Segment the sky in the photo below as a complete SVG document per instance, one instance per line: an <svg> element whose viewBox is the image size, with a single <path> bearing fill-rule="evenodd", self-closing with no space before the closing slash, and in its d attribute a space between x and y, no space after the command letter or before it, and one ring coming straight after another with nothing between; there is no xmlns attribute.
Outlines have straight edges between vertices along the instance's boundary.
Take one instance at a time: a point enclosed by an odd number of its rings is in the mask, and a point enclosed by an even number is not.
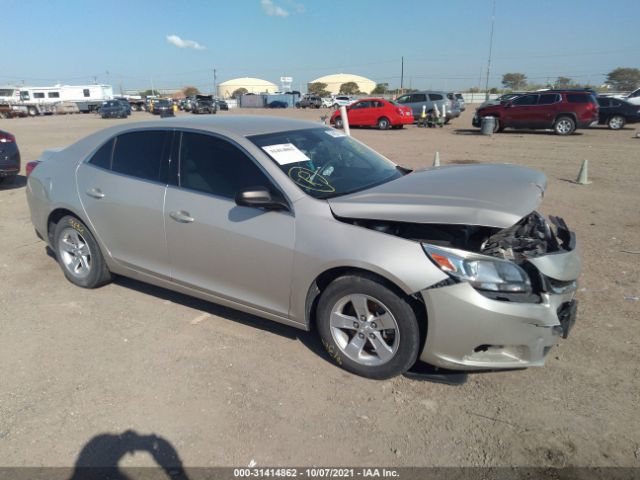
<svg viewBox="0 0 640 480"><path fill-rule="evenodd" d="M281 75L293 77L293 88L304 91L308 82L331 73L353 73L398 88L401 81L401 60L404 56L404 88L462 90L485 85L490 42L492 0L34 0L0 0L4 25L0 40L0 85L37 85L107 83L118 89L177 88L190 84L204 91L212 90L214 68L218 82L245 76L261 78L279 84ZM524 72L532 83L545 83L563 75L582 83L601 84L609 71L619 67L640 68L640 0L618 0L614 3L589 0L496 0L489 87L500 87L503 73Z"/></svg>

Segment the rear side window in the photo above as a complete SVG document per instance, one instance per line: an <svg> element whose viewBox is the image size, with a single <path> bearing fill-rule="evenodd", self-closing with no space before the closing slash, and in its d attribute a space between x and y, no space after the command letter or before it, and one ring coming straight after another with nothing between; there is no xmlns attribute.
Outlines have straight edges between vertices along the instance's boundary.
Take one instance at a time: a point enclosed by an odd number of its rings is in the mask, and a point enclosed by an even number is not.
<svg viewBox="0 0 640 480"><path fill-rule="evenodd" d="M111 139L98 149L93 156L89 161L90 164L103 168L107 169L111 169L111 160L114 140Z"/></svg>
<svg viewBox="0 0 640 480"><path fill-rule="evenodd" d="M443 100L443 95L439 94L429 94L429 97L431 101L436 101Z"/></svg>
<svg viewBox="0 0 640 480"><path fill-rule="evenodd" d="M272 185L266 176L252 160L236 146L222 139L207 135L184 132L182 138L180 156L180 186L186 188L231 199L241 190L250 187L263 187L272 190Z"/></svg>
<svg viewBox="0 0 640 480"><path fill-rule="evenodd" d="M540 94L538 101L538 105L547 105L556 103L560 101L560 96L557 94L542 94L541 96Z"/></svg>
<svg viewBox="0 0 640 480"><path fill-rule="evenodd" d="M413 94L412 93L410 102L412 103L421 102L425 102L426 100L426 94Z"/></svg>
<svg viewBox="0 0 640 480"><path fill-rule="evenodd" d="M597 100L600 107L610 107L611 105L611 100L608 98L598 98Z"/></svg>
<svg viewBox="0 0 640 480"><path fill-rule="evenodd" d="M160 181L160 175L161 165L166 155L168 144L171 137L169 131L141 131L122 134L117 137L112 162L112 171L146 180L155 181Z"/></svg>
<svg viewBox="0 0 640 480"><path fill-rule="evenodd" d="M570 103L590 103L591 99L590 95L584 94L573 94L569 93L571 94L566 94L567 100Z"/></svg>

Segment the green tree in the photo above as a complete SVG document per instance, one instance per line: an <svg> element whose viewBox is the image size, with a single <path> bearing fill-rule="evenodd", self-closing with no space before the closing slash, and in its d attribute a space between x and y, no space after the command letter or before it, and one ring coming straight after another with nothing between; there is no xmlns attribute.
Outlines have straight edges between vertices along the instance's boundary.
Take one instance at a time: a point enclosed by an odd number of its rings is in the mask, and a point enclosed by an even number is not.
<svg viewBox="0 0 640 480"><path fill-rule="evenodd" d="M232 98L237 98L245 94L249 93L247 89L242 87L233 91L232 95Z"/></svg>
<svg viewBox="0 0 640 480"><path fill-rule="evenodd" d="M619 91L631 91L640 86L640 69L634 68L618 68L608 73L606 83L612 86L613 89Z"/></svg>
<svg viewBox="0 0 640 480"><path fill-rule="evenodd" d="M527 78L525 74L521 73L507 73L503 75L502 82L505 88L512 90L522 90L526 87L527 83Z"/></svg>
<svg viewBox="0 0 640 480"><path fill-rule="evenodd" d="M200 93L199 89L193 86L186 86L182 88L182 93L187 97L194 95L200 94Z"/></svg>
<svg viewBox="0 0 640 480"><path fill-rule="evenodd" d="M322 97L327 97L331 96L331 93L325 89L329 86L325 83L319 82L308 83L308 93L314 95Z"/></svg>
<svg viewBox="0 0 640 480"><path fill-rule="evenodd" d="M555 87L558 88L569 88L573 83L571 79L567 77L561 76L560 76L556 79L555 83Z"/></svg>
<svg viewBox="0 0 640 480"><path fill-rule="evenodd" d="M388 83L378 83L374 89L369 93L373 94L386 94L388 91Z"/></svg>
<svg viewBox="0 0 640 480"><path fill-rule="evenodd" d="M359 94L360 93L358 84L355 82L346 82L341 85L340 88L339 92L340 94L351 95Z"/></svg>

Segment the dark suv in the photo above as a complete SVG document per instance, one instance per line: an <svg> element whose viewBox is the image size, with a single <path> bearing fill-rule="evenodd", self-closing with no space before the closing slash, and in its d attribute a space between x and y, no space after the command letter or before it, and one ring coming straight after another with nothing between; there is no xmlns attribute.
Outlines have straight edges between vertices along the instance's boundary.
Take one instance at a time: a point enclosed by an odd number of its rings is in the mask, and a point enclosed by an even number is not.
<svg viewBox="0 0 640 480"><path fill-rule="evenodd" d="M311 95L305 95L295 106L298 108L315 108L319 109L322 104L322 100L319 96Z"/></svg>
<svg viewBox="0 0 640 480"><path fill-rule="evenodd" d="M598 120L599 107L594 94L589 90L547 90L545 91L526 93L502 103L495 105L489 105L478 108L472 122L473 126L480 127L483 117L490 116L495 118L495 131L499 132L506 128L525 129L553 129L558 135L568 135L573 133L576 128L586 128L592 123Z"/></svg>

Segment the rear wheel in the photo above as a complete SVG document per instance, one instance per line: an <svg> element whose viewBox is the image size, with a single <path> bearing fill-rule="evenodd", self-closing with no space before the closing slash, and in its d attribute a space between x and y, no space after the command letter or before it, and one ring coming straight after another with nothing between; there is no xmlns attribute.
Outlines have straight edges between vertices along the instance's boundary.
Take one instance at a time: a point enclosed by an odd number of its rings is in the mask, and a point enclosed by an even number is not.
<svg viewBox="0 0 640 480"><path fill-rule="evenodd" d="M88 228L78 219L72 216L65 216L56 224L54 234L54 247L57 259L66 278L74 284L84 288L96 288L109 282L112 278L97 243Z"/></svg>
<svg viewBox="0 0 640 480"><path fill-rule="evenodd" d="M554 125L554 131L559 135L568 135L572 134L575 130L575 121L571 117L567 116L560 116L556 121Z"/></svg>
<svg viewBox="0 0 640 480"><path fill-rule="evenodd" d="M411 305L402 297L372 276L348 275L334 280L323 292L318 304L317 315L317 326L324 346L334 361L343 368L351 372L368 378L381 379L390 378L405 372L415 363L419 352L420 332L416 315Z"/></svg>
<svg viewBox="0 0 640 480"><path fill-rule="evenodd" d="M613 115L608 121L608 125L610 129L614 130L618 130L623 128L626 122L626 120L623 116L619 115Z"/></svg>
<svg viewBox="0 0 640 480"><path fill-rule="evenodd" d="M387 117L382 117L378 120L377 125L378 129L383 130L388 130L391 125L389 119L385 118Z"/></svg>

